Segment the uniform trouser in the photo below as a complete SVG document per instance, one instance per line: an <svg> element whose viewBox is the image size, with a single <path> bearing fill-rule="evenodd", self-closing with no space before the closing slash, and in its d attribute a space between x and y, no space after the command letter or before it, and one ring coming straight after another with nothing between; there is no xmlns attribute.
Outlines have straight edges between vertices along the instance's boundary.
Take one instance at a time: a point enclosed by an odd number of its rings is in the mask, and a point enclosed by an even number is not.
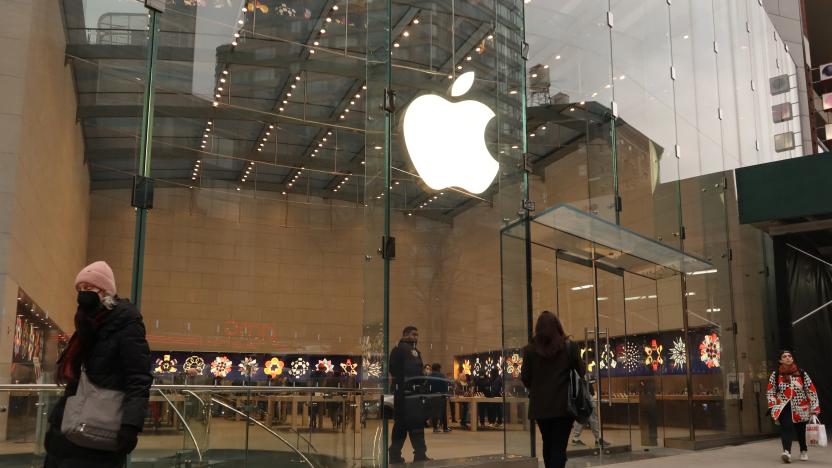
<svg viewBox="0 0 832 468"><path fill-rule="evenodd" d="M588 422L596 441L597 442L601 440L601 435L599 422L597 413L597 409L593 400L593 409L589 417ZM579 440L582 432L584 428L584 424L582 424L577 421L576 420L573 426L572 440L574 441Z"/></svg>
<svg viewBox="0 0 832 468"><path fill-rule="evenodd" d="M780 431L781 435L781 440L784 450L791 452L792 444L796 436L801 451L807 451L806 434L807 422L794 423L792 417L791 403L787 403L781 412L778 419L781 427Z"/></svg>
<svg viewBox="0 0 832 468"><path fill-rule="evenodd" d="M425 458L426 454L426 448L424 430L424 426L412 427L408 427L405 412L405 407L404 396L396 394L394 397L394 423L391 435L391 442L388 453L391 460L401 458L401 453L404 445L405 439L409 436L416 460Z"/></svg>

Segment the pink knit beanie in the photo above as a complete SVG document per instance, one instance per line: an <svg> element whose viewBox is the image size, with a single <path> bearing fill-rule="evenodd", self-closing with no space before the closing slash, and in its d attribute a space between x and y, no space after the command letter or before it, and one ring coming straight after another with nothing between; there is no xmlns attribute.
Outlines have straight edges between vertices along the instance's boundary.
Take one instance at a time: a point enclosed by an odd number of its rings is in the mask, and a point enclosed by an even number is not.
<svg viewBox="0 0 832 468"><path fill-rule="evenodd" d="M82 283L86 283L94 286L102 290L109 296L115 296L117 293L116 284L113 272L109 265L103 261L97 261L85 267L78 274L75 281L75 287Z"/></svg>

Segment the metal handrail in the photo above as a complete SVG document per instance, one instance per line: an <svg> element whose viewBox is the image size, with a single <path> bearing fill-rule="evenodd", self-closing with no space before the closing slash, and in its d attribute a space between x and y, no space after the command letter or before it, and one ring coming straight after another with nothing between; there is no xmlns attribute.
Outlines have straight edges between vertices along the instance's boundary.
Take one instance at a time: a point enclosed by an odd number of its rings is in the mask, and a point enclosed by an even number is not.
<svg viewBox="0 0 832 468"><path fill-rule="evenodd" d="M179 418L182 423L190 436L196 450L200 462L202 462L203 458L201 450L195 437L189 425L181 413L176 407L173 403L164 393L161 389L156 388L155 390L165 399L175 413Z"/></svg>
<svg viewBox="0 0 832 468"><path fill-rule="evenodd" d="M279 434L249 415L215 398L211 398L212 402L216 403L244 417L248 420L264 429L285 443L288 447L294 451L312 468L316 468L314 464L299 450Z"/></svg>
<svg viewBox="0 0 832 468"><path fill-rule="evenodd" d="M214 393L239 393L246 392L269 393L300 393L319 392L328 393L359 394L368 393L366 390L331 387L297 387L239 386L197 385L154 385L150 388L172 391L184 391L188 390L192 391L199 390L210 391ZM64 386L55 384L0 384L0 391L63 391Z"/></svg>

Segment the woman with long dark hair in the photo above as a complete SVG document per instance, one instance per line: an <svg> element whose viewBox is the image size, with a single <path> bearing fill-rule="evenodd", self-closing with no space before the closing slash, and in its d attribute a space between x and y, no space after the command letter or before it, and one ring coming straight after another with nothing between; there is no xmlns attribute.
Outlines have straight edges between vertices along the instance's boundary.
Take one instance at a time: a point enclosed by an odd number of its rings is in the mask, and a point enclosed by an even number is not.
<svg viewBox="0 0 832 468"><path fill-rule="evenodd" d="M567 411L567 405L570 370L575 369L583 377L586 371L585 365L581 359L577 347L572 345L568 339L558 318L549 311L543 311L537 320L533 340L523 349L523 364L521 372L521 380L529 390L529 418L537 422L543 441L543 455L545 468L563 468L567 460L566 451L570 433L574 420Z"/></svg>
<svg viewBox="0 0 832 468"><path fill-rule="evenodd" d="M56 380L66 386L64 395L50 414L45 444L47 455L44 466L48 468L114 468L123 466L127 455L135 448L144 423L152 380L150 356L143 319L137 308L128 301L118 297L113 272L105 262L95 262L82 270L76 278L75 286L78 296L78 307L75 317L76 330L57 363ZM117 424L120 415L120 428L112 431L86 431L101 438L92 441L77 432L70 422L75 418L82 420L90 416L82 414L89 409L85 405L80 413L72 413L64 425L67 398L78 395L79 387L90 388L88 384L121 397L121 408L115 409L105 405L92 409L96 417L103 416Z"/></svg>
<svg viewBox="0 0 832 468"><path fill-rule="evenodd" d="M791 450L794 439L797 438L801 450L800 461L808 461L808 449L806 441L806 426L813 416L820 414L819 401L817 391L808 374L797 366L791 351L787 350L782 350L779 355L779 368L770 375L767 391L768 406L772 417L780 426L781 438L783 449L781 459L786 463L791 463Z"/></svg>

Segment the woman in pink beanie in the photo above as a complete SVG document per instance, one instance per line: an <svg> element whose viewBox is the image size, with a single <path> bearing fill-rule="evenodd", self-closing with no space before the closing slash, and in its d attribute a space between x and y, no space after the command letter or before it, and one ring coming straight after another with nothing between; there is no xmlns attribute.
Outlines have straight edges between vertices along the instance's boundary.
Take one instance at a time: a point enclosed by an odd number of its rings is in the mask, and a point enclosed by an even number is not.
<svg viewBox="0 0 832 468"><path fill-rule="evenodd" d="M81 270L75 279L78 307L75 317L75 331L57 363L56 380L66 386L64 395L50 414L45 444L47 455L44 468L70 467L122 467L127 456L135 447L144 423L152 380L150 356L143 319L137 308L127 300L118 297L115 278L111 268L104 261L97 261ZM120 409L121 425L118 431L106 432L102 442L91 443L73 432L71 427L62 428L67 398L76 395L82 372L94 386L123 392L123 401Z"/></svg>

